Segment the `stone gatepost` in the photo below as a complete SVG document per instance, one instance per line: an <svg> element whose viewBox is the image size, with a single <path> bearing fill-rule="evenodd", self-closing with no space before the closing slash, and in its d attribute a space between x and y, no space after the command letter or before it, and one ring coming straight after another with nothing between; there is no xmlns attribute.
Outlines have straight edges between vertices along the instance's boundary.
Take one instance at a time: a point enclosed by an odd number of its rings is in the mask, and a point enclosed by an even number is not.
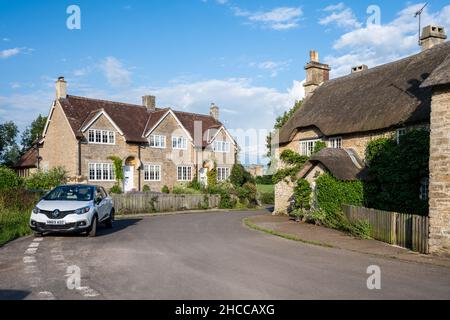
<svg viewBox="0 0 450 320"><path fill-rule="evenodd" d="M430 170L429 203L430 207L429 212L430 221L429 238L429 245L430 253L436 253L444 251L450 252L450 85L434 87L431 108L431 120L430 127L431 131L430 138L430 160L429 164Z"/></svg>

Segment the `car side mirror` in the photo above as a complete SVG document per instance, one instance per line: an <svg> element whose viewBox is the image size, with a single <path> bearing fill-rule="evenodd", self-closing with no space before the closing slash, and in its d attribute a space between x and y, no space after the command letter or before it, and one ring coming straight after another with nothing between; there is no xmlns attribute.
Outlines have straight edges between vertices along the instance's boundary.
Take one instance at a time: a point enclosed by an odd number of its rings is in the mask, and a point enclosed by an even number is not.
<svg viewBox="0 0 450 320"><path fill-rule="evenodd" d="M96 197L95 200L95 204L99 205L97 204L101 203L102 199L101 197L100 197Z"/></svg>

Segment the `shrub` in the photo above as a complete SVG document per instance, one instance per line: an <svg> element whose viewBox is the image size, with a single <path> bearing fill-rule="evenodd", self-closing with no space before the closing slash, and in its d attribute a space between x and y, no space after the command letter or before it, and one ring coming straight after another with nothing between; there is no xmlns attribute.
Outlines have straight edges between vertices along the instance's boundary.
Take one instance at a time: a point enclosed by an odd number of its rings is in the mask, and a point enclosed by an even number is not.
<svg viewBox="0 0 450 320"><path fill-rule="evenodd" d="M120 186L116 184L110 189L109 193L110 192L112 194L122 194L122 190Z"/></svg>
<svg viewBox="0 0 450 320"><path fill-rule="evenodd" d="M221 194L221 196L219 204L219 208L222 209L234 209L237 204L237 200L230 194L225 192Z"/></svg>
<svg viewBox="0 0 450 320"><path fill-rule="evenodd" d="M327 213L325 214L334 214L342 210L341 208L342 204L354 205L359 206L363 205L363 183L360 181L340 181L338 180L330 174L326 173L317 178L316 183L316 196L319 207Z"/></svg>
<svg viewBox="0 0 450 320"><path fill-rule="evenodd" d="M264 192L260 194L260 199L261 203L268 205L274 205L275 201L275 197L274 193L270 192Z"/></svg>
<svg viewBox="0 0 450 320"><path fill-rule="evenodd" d="M254 179L248 171L240 164L234 164L232 168L230 175L230 182L236 187L240 187L244 185L246 182L255 183Z"/></svg>
<svg viewBox="0 0 450 320"><path fill-rule="evenodd" d="M151 190L149 186L148 185L144 185L142 191L145 192L150 192Z"/></svg>
<svg viewBox="0 0 450 320"><path fill-rule="evenodd" d="M183 185L176 185L178 186L174 186L172 192L174 194L200 194L203 193L199 190L193 189Z"/></svg>
<svg viewBox="0 0 450 320"><path fill-rule="evenodd" d="M0 190L6 190L15 189L19 187L23 184L23 180L12 170L8 168L4 167L0 167Z"/></svg>
<svg viewBox="0 0 450 320"><path fill-rule="evenodd" d="M164 185L161 190L162 193L169 194L170 192L170 190L168 186L166 185Z"/></svg>
<svg viewBox="0 0 450 320"><path fill-rule="evenodd" d="M202 186L199 180L198 179L197 175L195 175L194 179L188 184L188 188L196 190L201 190L202 188Z"/></svg>
<svg viewBox="0 0 450 320"><path fill-rule="evenodd" d="M271 185L272 183L273 175L266 175L262 176L259 176L255 178L255 183L259 185L259 184L264 185Z"/></svg>
<svg viewBox="0 0 450 320"><path fill-rule="evenodd" d="M29 177L25 179L25 184L27 189L32 190L50 190L60 185L67 183L67 173L65 169L61 167L56 167L47 172L39 171Z"/></svg>
<svg viewBox="0 0 450 320"><path fill-rule="evenodd" d="M304 210L304 209L309 210L310 208L312 190L310 186L309 182L304 179L299 179L296 186L294 189L294 192L295 208L299 209Z"/></svg>
<svg viewBox="0 0 450 320"><path fill-rule="evenodd" d="M115 177L118 185L122 182L124 178L123 165L123 160L120 158L116 156L111 156L107 158L112 161L113 161Z"/></svg>

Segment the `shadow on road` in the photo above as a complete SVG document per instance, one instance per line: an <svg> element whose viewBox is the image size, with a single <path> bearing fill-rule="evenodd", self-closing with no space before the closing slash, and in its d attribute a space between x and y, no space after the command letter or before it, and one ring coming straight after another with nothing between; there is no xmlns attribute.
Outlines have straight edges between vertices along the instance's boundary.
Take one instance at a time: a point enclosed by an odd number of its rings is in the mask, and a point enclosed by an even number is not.
<svg viewBox="0 0 450 320"><path fill-rule="evenodd" d="M26 298L30 293L29 291L17 290L0 290L0 300L22 300Z"/></svg>

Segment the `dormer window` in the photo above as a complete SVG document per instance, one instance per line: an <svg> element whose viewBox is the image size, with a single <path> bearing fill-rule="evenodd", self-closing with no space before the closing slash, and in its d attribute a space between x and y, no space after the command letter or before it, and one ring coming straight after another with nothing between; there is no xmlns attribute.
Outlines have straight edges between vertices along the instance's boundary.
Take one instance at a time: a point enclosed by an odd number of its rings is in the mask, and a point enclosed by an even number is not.
<svg viewBox="0 0 450 320"><path fill-rule="evenodd" d="M90 129L88 132L88 142L92 144L103 144L114 145L115 143L115 133L114 131L106 130Z"/></svg>
<svg viewBox="0 0 450 320"><path fill-rule="evenodd" d="M166 148L166 137L162 135L151 135L149 139L149 143L150 147L154 148L158 148L162 149Z"/></svg>
<svg viewBox="0 0 450 320"><path fill-rule="evenodd" d="M215 141L213 147L214 152L222 153L226 153L230 152L230 144L229 142L221 141Z"/></svg>

